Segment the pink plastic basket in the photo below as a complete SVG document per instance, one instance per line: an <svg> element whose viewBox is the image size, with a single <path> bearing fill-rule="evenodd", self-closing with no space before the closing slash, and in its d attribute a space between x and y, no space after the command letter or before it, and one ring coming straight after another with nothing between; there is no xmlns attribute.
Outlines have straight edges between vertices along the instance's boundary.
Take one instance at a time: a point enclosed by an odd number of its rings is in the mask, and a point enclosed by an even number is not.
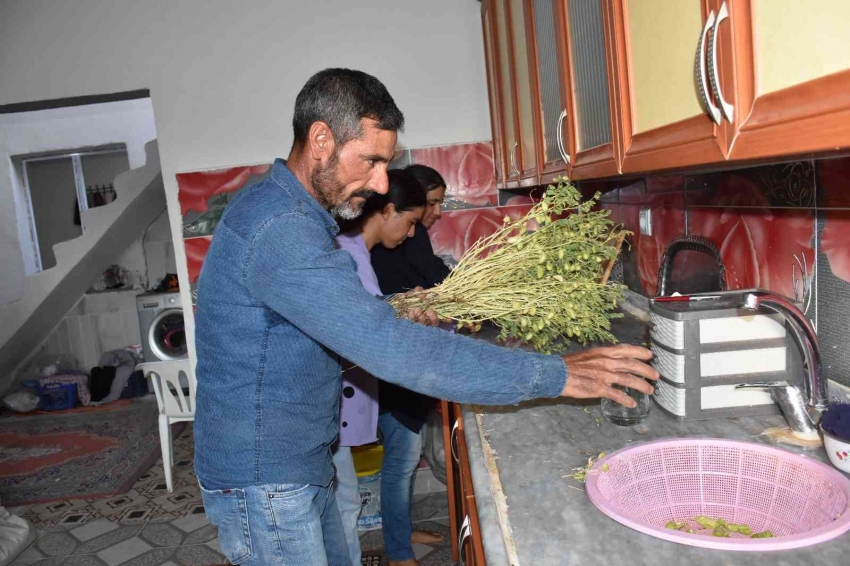
<svg viewBox="0 0 850 566"><path fill-rule="evenodd" d="M630 446L608 455L596 462L587 476L586 489L591 502L602 512L628 527L665 540L706 548L745 551L763 551L799 548L830 540L850 530L850 480L839 472L818 461L783 450L754 443L716 439L682 439L657 441ZM715 537L692 521L701 515L749 526L755 532L770 530L775 538L755 539L734 533L728 538ZM695 534L664 528L669 521L688 522Z"/></svg>

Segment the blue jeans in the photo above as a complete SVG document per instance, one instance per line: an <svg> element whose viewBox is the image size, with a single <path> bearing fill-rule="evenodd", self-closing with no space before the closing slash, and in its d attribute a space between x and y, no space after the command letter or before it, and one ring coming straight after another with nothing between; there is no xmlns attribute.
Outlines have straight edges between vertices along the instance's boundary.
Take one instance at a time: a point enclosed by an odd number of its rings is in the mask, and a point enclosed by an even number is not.
<svg viewBox="0 0 850 566"><path fill-rule="evenodd" d="M351 563L356 566L361 566L361 550L358 526L358 519L362 508L359 490L359 484L354 465L350 447L337 446L333 455L333 462L336 469L336 478L334 493L340 514Z"/></svg>
<svg viewBox="0 0 850 566"><path fill-rule="evenodd" d="M396 420L390 412L379 415L378 426L383 436L384 456L381 474L381 503L382 525L386 556L391 560L398 561L415 558L411 540L413 529L411 518L411 507L414 475L420 460L422 444L420 435L411 431Z"/></svg>
<svg viewBox="0 0 850 566"><path fill-rule="evenodd" d="M351 566L339 513L331 486L295 485L276 485L250 486L243 489L211 490L201 489L205 510L210 522L218 527L219 543L227 559L234 565L257 566Z"/></svg>

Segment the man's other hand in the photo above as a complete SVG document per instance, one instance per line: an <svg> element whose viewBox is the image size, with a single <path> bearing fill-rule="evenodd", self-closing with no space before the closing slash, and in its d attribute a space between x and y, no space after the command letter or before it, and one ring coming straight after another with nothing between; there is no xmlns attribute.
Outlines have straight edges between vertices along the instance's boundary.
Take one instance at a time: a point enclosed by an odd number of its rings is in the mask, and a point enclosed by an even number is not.
<svg viewBox="0 0 850 566"><path fill-rule="evenodd" d="M654 356L651 351L641 347L623 344L615 346L592 349L575 354L563 356L568 372L567 384L560 396L582 399L605 397L630 408L636 405L634 400L613 385L635 389L651 395L655 389L642 378L657 380L660 376L658 372L646 363Z"/></svg>
<svg viewBox="0 0 850 566"><path fill-rule="evenodd" d="M420 308L413 308L407 312L407 318L415 322L428 326L438 326L440 322L437 314L431 310L424 310ZM408 292L412 294L419 294L419 297L424 300L426 298L426 294L421 286L418 286Z"/></svg>

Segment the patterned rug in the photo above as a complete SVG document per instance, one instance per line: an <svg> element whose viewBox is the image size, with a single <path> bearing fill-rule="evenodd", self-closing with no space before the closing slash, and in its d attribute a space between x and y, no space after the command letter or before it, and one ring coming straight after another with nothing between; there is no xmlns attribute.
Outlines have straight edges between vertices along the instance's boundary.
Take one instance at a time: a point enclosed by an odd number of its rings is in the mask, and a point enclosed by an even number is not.
<svg viewBox="0 0 850 566"><path fill-rule="evenodd" d="M5 507L67 499L100 497L126 492L142 474L148 471L160 454L156 404L146 399L129 404L122 404L111 410L43 414L0 420L0 499ZM174 428L175 437L183 429Z"/></svg>

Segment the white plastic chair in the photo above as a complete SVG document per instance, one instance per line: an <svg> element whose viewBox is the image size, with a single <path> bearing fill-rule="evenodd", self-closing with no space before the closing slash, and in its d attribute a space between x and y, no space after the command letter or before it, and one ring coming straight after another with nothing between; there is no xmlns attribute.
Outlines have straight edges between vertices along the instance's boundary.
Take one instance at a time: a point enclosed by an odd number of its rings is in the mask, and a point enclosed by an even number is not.
<svg viewBox="0 0 850 566"><path fill-rule="evenodd" d="M174 462L171 424L177 422L194 421L195 415L195 403L196 381L189 360L166 361L143 363L136 366L136 370L142 371L146 378L151 378L158 405L159 413L159 429L164 471L168 492L173 492L172 467ZM186 379L182 381L188 384L189 394L187 398L181 385L181 374Z"/></svg>

